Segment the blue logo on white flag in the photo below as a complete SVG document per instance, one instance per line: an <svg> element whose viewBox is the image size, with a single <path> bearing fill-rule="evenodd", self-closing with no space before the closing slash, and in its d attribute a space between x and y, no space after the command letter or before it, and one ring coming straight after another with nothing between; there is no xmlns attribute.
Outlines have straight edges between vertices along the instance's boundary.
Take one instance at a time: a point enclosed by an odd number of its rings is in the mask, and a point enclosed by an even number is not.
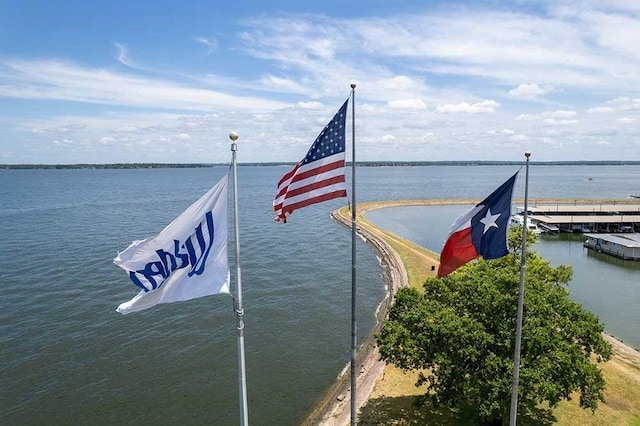
<svg viewBox="0 0 640 426"><path fill-rule="evenodd" d="M146 292L159 288L165 280L176 270L190 267L187 276L200 275L204 272L206 263L214 238L214 225L212 212L210 211L205 214L206 229L204 232L202 221L195 230L194 234L183 243L178 240L173 240L174 246L172 252L161 249L155 250L159 260L147 263L143 269L129 272L129 275L134 284Z"/></svg>
<svg viewBox="0 0 640 426"><path fill-rule="evenodd" d="M155 237L134 242L114 259L114 263L126 271L134 284L142 290L132 299L120 305L117 310L124 314L149 308L157 304L176 302L219 293L229 293L229 273L227 253L227 193L228 173L203 196L190 206Z"/></svg>

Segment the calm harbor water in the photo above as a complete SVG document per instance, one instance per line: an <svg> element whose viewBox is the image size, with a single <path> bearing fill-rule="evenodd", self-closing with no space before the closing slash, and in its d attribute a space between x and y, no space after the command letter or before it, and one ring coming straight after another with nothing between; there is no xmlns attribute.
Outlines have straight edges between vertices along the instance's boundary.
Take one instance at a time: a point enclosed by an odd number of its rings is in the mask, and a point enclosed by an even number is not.
<svg viewBox="0 0 640 426"><path fill-rule="evenodd" d="M0 273L0 424L239 424L235 326L231 297L222 295L162 306L123 317L114 309L138 291L111 259L132 241L154 235L226 173L226 166L200 169L61 170L0 170L0 255L5 264ZM343 198L297 211L287 224L274 223L271 208L276 182L290 167L239 167L239 216L246 327L246 354L250 421L255 424L297 424L308 413L348 362L350 354L350 231L330 220L329 211L347 203ZM363 167L358 170L357 201L427 198L482 198L514 172L515 166L433 166L425 167ZM639 191L640 166L539 166L531 169L530 197L624 198ZM358 315L360 339L373 326L375 310L385 291L378 261L367 245L358 239ZM629 284L639 271L596 258L560 240L540 243L541 253L558 263L584 262L576 271L572 292L578 300L581 287L588 296L598 287L582 285L593 273L578 274L588 264L596 270L626 271ZM429 217L418 214L413 222L394 213L389 222L417 230L413 235L390 229L430 248L439 248L457 212ZM621 324L637 313L637 287L606 289L595 299L616 300ZM600 315L611 333L631 342L639 327L617 330L597 305L585 300L581 302ZM570 262L555 256L569 251L576 255ZM523 196L522 178L516 189L516 197Z"/></svg>
<svg viewBox="0 0 640 426"><path fill-rule="evenodd" d="M561 264L573 266L573 280L569 283L570 297L574 300L580 302L585 308L597 314L608 332L633 347L640 348L640 262L617 259L604 254L591 252L582 246L584 239L581 235L560 234L555 236L541 235L538 242L533 248L556 267ZM469 206L450 205L448 206L410 206L381 209L368 212L367 217L372 223L395 233L433 251L439 252L448 234L452 222L467 210Z"/></svg>

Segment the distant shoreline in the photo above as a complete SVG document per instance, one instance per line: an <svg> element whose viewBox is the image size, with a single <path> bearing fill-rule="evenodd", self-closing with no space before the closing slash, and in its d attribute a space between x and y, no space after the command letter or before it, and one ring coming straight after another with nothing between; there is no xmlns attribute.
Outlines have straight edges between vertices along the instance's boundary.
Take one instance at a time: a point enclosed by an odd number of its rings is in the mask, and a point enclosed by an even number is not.
<svg viewBox="0 0 640 426"><path fill-rule="evenodd" d="M0 169L11 170L38 169L137 169L162 168L205 168L223 166L228 166L230 163L114 163L104 164L78 163L76 164L0 164ZM357 167L400 167L423 166L487 166L522 165L523 161L491 161L458 160L454 161L372 161L358 162ZM531 161L531 165L544 166L601 166L640 165L640 161L614 160L603 160L599 161ZM249 162L237 164L241 166L294 166L295 162ZM350 166L351 162L346 163Z"/></svg>

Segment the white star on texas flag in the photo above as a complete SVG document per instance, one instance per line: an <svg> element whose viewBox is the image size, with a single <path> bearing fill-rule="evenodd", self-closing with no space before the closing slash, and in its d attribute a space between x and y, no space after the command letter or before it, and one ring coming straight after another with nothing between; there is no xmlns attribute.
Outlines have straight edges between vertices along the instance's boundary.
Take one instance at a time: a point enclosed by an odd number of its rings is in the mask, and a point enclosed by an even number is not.
<svg viewBox="0 0 640 426"><path fill-rule="evenodd" d="M492 227L498 227L496 221L501 215L501 213L494 215L491 214L490 208L489 208L486 215L483 219L479 221L484 224L484 228L483 233L484 234Z"/></svg>

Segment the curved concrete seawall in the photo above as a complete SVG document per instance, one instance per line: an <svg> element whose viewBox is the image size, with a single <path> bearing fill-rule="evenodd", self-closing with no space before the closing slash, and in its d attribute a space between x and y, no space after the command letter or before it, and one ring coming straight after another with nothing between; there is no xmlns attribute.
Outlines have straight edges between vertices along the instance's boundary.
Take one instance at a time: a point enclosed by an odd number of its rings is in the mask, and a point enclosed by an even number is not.
<svg viewBox="0 0 640 426"><path fill-rule="evenodd" d="M379 360L379 355L375 340L375 336L380 330L397 289L408 284L407 274L399 255L381 237L378 230L360 219L365 210L358 207L359 219L357 223L357 232L373 249L379 257L387 292L378 309L376 324L364 341L360 342L356 358L358 367L356 395L358 410L365 403L377 380L383 372L385 363ZM350 388L350 368L346 368L308 418L304 421L302 425L348 425L350 421L350 407L351 403ZM350 209L344 208L332 211L331 215L333 219L351 229Z"/></svg>

